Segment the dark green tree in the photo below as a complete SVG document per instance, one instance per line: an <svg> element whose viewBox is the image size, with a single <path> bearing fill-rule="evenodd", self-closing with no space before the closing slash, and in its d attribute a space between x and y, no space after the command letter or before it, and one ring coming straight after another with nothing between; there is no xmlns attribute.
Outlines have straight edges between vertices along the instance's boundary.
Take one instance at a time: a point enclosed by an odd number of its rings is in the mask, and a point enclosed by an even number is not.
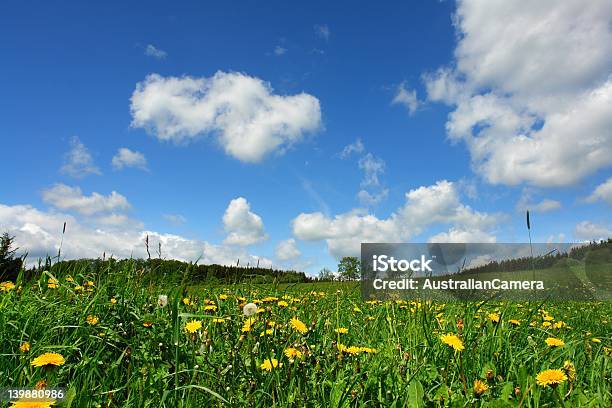
<svg viewBox="0 0 612 408"><path fill-rule="evenodd" d="M360 260L355 257L343 257L340 261L338 265L338 272L340 276L343 280L359 280L361 276L361 267Z"/></svg>
<svg viewBox="0 0 612 408"><path fill-rule="evenodd" d="M7 280L15 281L22 266L22 259L14 257L18 248L13 248L13 246L15 237L5 232L0 238L0 281Z"/></svg>

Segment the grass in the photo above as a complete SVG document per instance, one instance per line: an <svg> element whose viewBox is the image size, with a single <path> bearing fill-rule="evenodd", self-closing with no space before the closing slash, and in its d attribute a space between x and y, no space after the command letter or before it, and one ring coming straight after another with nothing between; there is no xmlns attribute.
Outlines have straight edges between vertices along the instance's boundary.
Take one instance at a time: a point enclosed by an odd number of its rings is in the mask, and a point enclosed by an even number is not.
<svg viewBox="0 0 612 408"><path fill-rule="evenodd" d="M34 387L40 383L68 388L68 399L56 406L147 407L278 406L346 407L351 406L517 406L534 407L557 406L610 406L612 402L610 361L612 304L603 302L501 303L361 302L359 286L354 283L333 284L189 286L144 283L143 275L128 268L94 276L80 270L56 276L50 273L31 283L16 282L16 287L0 293L0 387ZM576 367L576 378L572 379L566 363L565 380L556 387L537 385L536 376L545 369L561 369L568 360ZM46 352L60 352L66 363L54 368L32 367L32 359ZM259 312L247 332L242 305L258 300ZM441 341L442 334L454 333L465 348L459 352ZM302 334L289 324L293 317L306 324L308 331ZM563 347L549 347L545 340L550 337L563 340ZM186 331L187 322L200 321L203 325L192 333ZM476 379L487 389L478 396L473 387ZM261 368L266 359L279 363L269 371ZM163 308L158 305L158 294L168 295L168 303ZM289 358L283 353L292 347L302 356ZM28 351L19 350L26 342L31 346Z"/></svg>

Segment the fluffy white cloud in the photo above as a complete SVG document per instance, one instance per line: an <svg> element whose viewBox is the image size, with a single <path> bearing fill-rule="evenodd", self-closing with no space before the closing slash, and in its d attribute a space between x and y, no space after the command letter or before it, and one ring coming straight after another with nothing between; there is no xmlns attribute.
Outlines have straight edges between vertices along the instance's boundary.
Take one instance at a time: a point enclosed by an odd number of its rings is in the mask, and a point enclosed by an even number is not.
<svg viewBox="0 0 612 408"><path fill-rule="evenodd" d="M9 206L0 204L0 230L8 232L16 236L16 245L24 252L28 252L28 262L33 265L38 258L57 255L60 243L63 224L67 223L66 233L63 241L62 256L68 259L101 257L104 252L107 257L112 255L118 258L147 257L144 243L145 237L149 236L149 246L155 251L161 242L163 258L212 264L235 265L239 258L242 266L248 263L254 265L260 260L260 266L270 267L272 263L270 259L249 254L243 248L212 244L205 241L195 240L176 235L143 230L141 224L136 222L122 222L115 225L105 225L101 223L94 225L85 224L73 216L52 211L48 212L40 210L28 205Z"/></svg>
<svg viewBox="0 0 612 408"><path fill-rule="evenodd" d="M582 221L576 225L574 235L577 239L588 240L593 240L606 239L612 237L612 230L606 226L602 225L595 224L589 221Z"/></svg>
<svg viewBox="0 0 612 408"><path fill-rule="evenodd" d="M593 203L599 201L603 201L612 206L612 176L603 183L596 187L596 188L590 196L585 199L586 202Z"/></svg>
<svg viewBox="0 0 612 408"><path fill-rule="evenodd" d="M264 225L260 216L250 211L250 205L245 198L241 197L231 200L224 214L223 219L224 228L228 235L224 241L225 244L233 245L248 246L267 239L267 236L264 230Z"/></svg>
<svg viewBox="0 0 612 408"><path fill-rule="evenodd" d="M275 254L277 259L281 261L285 261L299 257L301 253L297 246L295 239L291 238L286 240L279 242L275 250Z"/></svg>
<svg viewBox="0 0 612 408"><path fill-rule="evenodd" d="M260 79L239 73L218 72L210 78L178 77L165 77L155 74L150 75L142 82L138 83L131 99L132 126L145 129L162 141L185 142L206 134L214 134L226 153L244 162L259 162L267 155L273 152L281 152L304 138L305 134L317 130L321 124L321 113L318 99L311 95L304 93L289 96L275 95L269 84Z"/></svg>
<svg viewBox="0 0 612 408"><path fill-rule="evenodd" d="M367 153L366 155L359 160L359 168L364 171L364 178L361 184L362 187L378 187L380 184L379 176L384 172L385 168L385 161L372 155L371 153Z"/></svg>
<svg viewBox="0 0 612 408"><path fill-rule="evenodd" d="M442 232L433 236L429 240L429 242L444 243L464 243L468 242L477 243L492 243L496 242L496 237L488 232L476 229L463 229L451 228L446 232Z"/></svg>
<svg viewBox="0 0 612 408"><path fill-rule="evenodd" d="M119 148L116 154L112 159L112 165L115 169L119 170L125 167L133 167L138 168L143 170L147 170L147 162L145 157L143 153L137 151L133 151L127 148Z"/></svg>
<svg viewBox="0 0 612 408"><path fill-rule="evenodd" d="M406 203L384 220L359 208L330 218L319 212L299 214L292 222L293 233L297 238L311 241L326 240L329 252L336 257L359 254L361 242L403 242L423 232L424 228L433 224L450 224L457 231L466 231L479 238L488 237L487 242L494 238L486 233L497 223L499 216L475 211L460 202L456 185L445 180L430 186L423 186L406 193ZM451 234L457 236L457 232Z"/></svg>
<svg viewBox="0 0 612 408"><path fill-rule="evenodd" d="M475 168L488 182L515 185L523 182L543 186L561 186L573 184L595 171L612 165L612 79L612 31L610 27L612 3L605 0L590 1L570 0L561 3L549 0L535 2L523 1L502 1L463 0L458 2L456 25L459 39L455 52L454 68L442 68L435 73L423 75L430 100L442 101L455 107L447 121L447 131L451 139L465 141Z"/></svg>
<svg viewBox="0 0 612 408"><path fill-rule="evenodd" d="M74 136L70 141L70 150L65 156L64 164L60 170L62 173L67 174L75 178L82 178L91 174L100 175L102 174L98 167L94 163L93 158L86 146L82 143L78 137Z"/></svg>
<svg viewBox="0 0 612 408"><path fill-rule="evenodd" d="M167 52L163 50L158 48L151 44L148 44L145 48L145 52L144 50L145 55L158 59L163 59L167 57Z"/></svg>
<svg viewBox="0 0 612 408"><path fill-rule="evenodd" d="M43 191L42 196L43 200L57 208L63 210L74 211L86 215L91 215L104 212L123 211L130 209L130 205L126 197L114 191L107 196L94 192L88 196L84 195L79 187L71 187L64 184L57 184L52 187Z"/></svg>
<svg viewBox="0 0 612 408"><path fill-rule="evenodd" d="M404 106L408 111L410 115L414 114L420 104L419 100L417 99L416 90L408 90L405 86L405 82L397 86L395 95L392 101L392 104L399 104Z"/></svg>
<svg viewBox="0 0 612 408"><path fill-rule="evenodd" d="M544 199L538 202L533 202L533 191L527 188L522 190L523 191L516 205L516 211L524 211L528 210L535 213L537 212L542 213L552 211L561 208L561 204L559 201L550 199Z"/></svg>
<svg viewBox="0 0 612 408"><path fill-rule="evenodd" d="M371 193L366 190L361 190L357 193L357 197L360 203L365 206L372 206L376 205L385 200L388 196L389 190L385 188L375 193Z"/></svg>
<svg viewBox="0 0 612 408"><path fill-rule="evenodd" d="M360 138L358 138L355 142L348 145L343 148L339 155L340 158L345 159L349 157L354 153L358 154L363 152L365 148L364 144Z"/></svg>

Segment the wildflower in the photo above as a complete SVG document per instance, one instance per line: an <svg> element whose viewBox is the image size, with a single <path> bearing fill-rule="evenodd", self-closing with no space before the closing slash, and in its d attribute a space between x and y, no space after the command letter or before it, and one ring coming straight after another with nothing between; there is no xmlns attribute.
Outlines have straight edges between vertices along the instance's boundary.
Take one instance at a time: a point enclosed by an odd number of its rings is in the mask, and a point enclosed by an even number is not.
<svg viewBox="0 0 612 408"><path fill-rule="evenodd" d="M257 305L254 303L247 303L243 308L243 314L246 316L250 316L256 313L257 311Z"/></svg>
<svg viewBox="0 0 612 408"><path fill-rule="evenodd" d="M599 344L600 342L601 344L601 340L597 338L593 338L592 337L591 342Z"/></svg>
<svg viewBox="0 0 612 408"><path fill-rule="evenodd" d="M274 333L274 329L270 328L271 329L267 329L259 335L261 336L259 337L262 337L266 335L273 335Z"/></svg>
<svg viewBox="0 0 612 408"><path fill-rule="evenodd" d="M213 305L207 305L204 307L204 311L215 311L217 310L217 306Z"/></svg>
<svg viewBox="0 0 612 408"><path fill-rule="evenodd" d="M74 279L72 277L68 276L65 280L68 282L74 282Z"/></svg>
<svg viewBox="0 0 612 408"><path fill-rule="evenodd" d="M168 301L168 299L167 295L158 295L158 299L157 303L158 307L163 308L167 305Z"/></svg>
<svg viewBox="0 0 612 408"><path fill-rule="evenodd" d="M149 328L152 327L153 323L149 321L144 321L143 323L143 327Z"/></svg>
<svg viewBox="0 0 612 408"><path fill-rule="evenodd" d="M282 300L277 303L277 305L280 307L287 307L289 305L287 301Z"/></svg>
<svg viewBox="0 0 612 408"><path fill-rule="evenodd" d="M97 316L93 315L88 315L86 319L86 320L88 324L94 326L92 325L97 325L99 321L99 319Z"/></svg>
<svg viewBox="0 0 612 408"><path fill-rule="evenodd" d="M462 341L459 337L454 334L446 334L441 336L441 341L445 344L457 351L461 351L464 350L464 346Z"/></svg>
<svg viewBox="0 0 612 408"><path fill-rule="evenodd" d="M352 355L356 355L360 353L362 348L354 346L350 346L344 350L345 352Z"/></svg>
<svg viewBox="0 0 612 408"><path fill-rule="evenodd" d="M213 318L213 323L215 323L220 324L225 322L225 319L221 318Z"/></svg>
<svg viewBox="0 0 612 408"><path fill-rule="evenodd" d="M55 400L44 400L44 401L28 399L19 399L21 400L11 401L11 408L51 408L55 404Z"/></svg>
<svg viewBox="0 0 612 408"><path fill-rule="evenodd" d="M57 279L53 278L49 278L47 283L47 287L53 289L55 289L59 287L59 282Z"/></svg>
<svg viewBox="0 0 612 408"><path fill-rule="evenodd" d="M220 294L219 297L220 300L226 300L228 299L228 295L224 294Z"/></svg>
<svg viewBox="0 0 612 408"><path fill-rule="evenodd" d="M117 299L115 298L111 298L110 301L111 305L113 305L117 304Z"/></svg>
<svg viewBox="0 0 612 408"><path fill-rule="evenodd" d="M255 319L253 318L248 318L244 323L242 328L241 331L244 332L250 332L255 321Z"/></svg>
<svg viewBox="0 0 612 408"><path fill-rule="evenodd" d="M308 329L305 324L298 319L297 318L293 318L290 320L290 324L294 329L302 334L308 333Z"/></svg>
<svg viewBox="0 0 612 408"><path fill-rule="evenodd" d="M9 291L14 289L15 288L15 284L12 282L10 281L0 282L0 292L9 292Z"/></svg>
<svg viewBox="0 0 612 408"><path fill-rule="evenodd" d="M29 342L23 342L20 346L19 348L22 353L26 353L26 352L30 351L31 346Z"/></svg>
<svg viewBox="0 0 612 408"><path fill-rule="evenodd" d="M368 347L360 347L360 351L369 354L376 354L378 352L377 349Z"/></svg>
<svg viewBox="0 0 612 408"><path fill-rule="evenodd" d="M548 321L546 321L542 323L542 326L545 327L550 327L552 324Z"/></svg>
<svg viewBox="0 0 612 408"><path fill-rule="evenodd" d="M567 376L562 370L558 369L549 369L541 372L536 376L536 381L539 386L544 387L550 386L553 388L567 380Z"/></svg>
<svg viewBox="0 0 612 408"><path fill-rule="evenodd" d="M343 327L340 327L335 330L336 333L341 334L346 334L348 333L348 329Z"/></svg>
<svg viewBox="0 0 612 408"><path fill-rule="evenodd" d="M77 293L78 292L83 290L83 287L80 285L78 285L74 287L74 289Z"/></svg>
<svg viewBox="0 0 612 408"><path fill-rule="evenodd" d="M36 367L47 366L60 366L65 363L65 359L61 354L57 353L44 353L34 359L31 363L31 365Z"/></svg>
<svg viewBox="0 0 612 408"><path fill-rule="evenodd" d="M561 347L565 346L565 344L562 340L551 337L550 337L545 340L546 344L550 347Z"/></svg>
<svg viewBox="0 0 612 408"><path fill-rule="evenodd" d="M479 379L478 379L474 381L473 388L474 396L479 397L486 392L489 388L487 384Z"/></svg>
<svg viewBox="0 0 612 408"><path fill-rule="evenodd" d="M573 382L576 378L576 371L575 366L571 361L567 360L564 363L564 364L562 369L566 375L569 381L569 382Z"/></svg>
<svg viewBox="0 0 612 408"><path fill-rule="evenodd" d="M183 304L187 305L191 305L189 304L191 303L189 298L183 298L182 303L183 301Z"/></svg>
<svg viewBox="0 0 612 408"><path fill-rule="evenodd" d="M359 307L355 306L353 309L353 311L357 313L361 313L362 311Z"/></svg>
<svg viewBox="0 0 612 408"><path fill-rule="evenodd" d="M511 325L516 326L520 326L520 321L515 319L511 319L508 321Z"/></svg>
<svg viewBox="0 0 612 408"><path fill-rule="evenodd" d="M295 348L293 348L291 347L284 350L284 352L285 356L291 360L298 358L297 359L303 358L302 357L302 352Z"/></svg>
<svg viewBox="0 0 612 408"><path fill-rule="evenodd" d="M271 372L274 368L279 367L279 363L277 359L271 358L273 359L268 359L263 362L260 366L261 369L266 371Z"/></svg>
<svg viewBox="0 0 612 408"><path fill-rule="evenodd" d="M492 322L494 323L498 323L500 320L500 315L497 313L493 312L488 314L488 319Z"/></svg>
<svg viewBox="0 0 612 408"><path fill-rule="evenodd" d="M189 333L194 333L198 330L202 328L202 322L198 320L192 320L188 322L187 322L185 326L185 331Z"/></svg>

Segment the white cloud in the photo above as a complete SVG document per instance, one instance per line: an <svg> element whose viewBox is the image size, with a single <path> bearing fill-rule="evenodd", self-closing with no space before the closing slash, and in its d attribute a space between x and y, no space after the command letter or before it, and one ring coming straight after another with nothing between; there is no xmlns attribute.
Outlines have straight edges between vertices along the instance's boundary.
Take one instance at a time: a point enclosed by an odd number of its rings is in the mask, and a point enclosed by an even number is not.
<svg viewBox="0 0 612 408"><path fill-rule="evenodd" d="M363 152L365 148L363 143L361 139L359 137L355 142L348 145L343 148L339 155L340 158L345 159L349 157L354 153L358 154Z"/></svg>
<svg viewBox="0 0 612 408"><path fill-rule="evenodd" d="M280 241L276 247L275 252L276 258L281 261L285 261L297 258L301 256L301 252L297 247L295 239L291 238L283 241Z"/></svg>
<svg viewBox="0 0 612 408"><path fill-rule="evenodd" d="M378 204L385 200L388 196L389 190L385 188L375 193L371 193L366 190L361 190L357 193L357 197L360 203L365 206L373 206Z"/></svg>
<svg viewBox="0 0 612 408"><path fill-rule="evenodd" d="M114 191L107 196L94 192L88 196L84 195L79 187L71 187L64 184L57 184L52 187L43 191L42 196L43 200L57 208L63 210L74 211L84 215L92 215L98 213L117 211L124 211L129 209L130 205L126 197Z"/></svg>
<svg viewBox="0 0 612 408"><path fill-rule="evenodd" d="M534 194L532 190L528 188L524 188L522 193L516 205L516 211L524 211L528 210L534 213L543 213L555 210L561 208L561 204L559 201L550 199L544 199L539 202L534 202L532 199Z"/></svg>
<svg viewBox="0 0 612 408"><path fill-rule="evenodd" d="M489 233L476 229L459 229L452 227L446 232L442 232L433 236L429 240L429 242L440 243L464 243L468 242L475 243L492 243L496 242L496 237Z"/></svg>
<svg viewBox="0 0 612 408"><path fill-rule="evenodd" d="M277 56L281 56L285 54L288 50L285 48L279 45L277 45L274 49L273 53Z"/></svg>
<svg viewBox="0 0 612 408"><path fill-rule="evenodd" d="M248 246L267 239L268 238L264 230L264 225L260 216L250 211L250 205L245 198L241 197L231 200L224 214L223 219L224 228L228 235L224 241L225 244L233 245Z"/></svg>
<svg viewBox="0 0 612 408"><path fill-rule="evenodd" d="M589 221L582 221L576 225L574 235L577 239L588 240L593 240L606 239L612 237L612 230L606 226L602 225L595 224Z"/></svg>
<svg viewBox="0 0 612 408"><path fill-rule="evenodd" d="M327 41L329 40L331 32L327 24L324 24L320 25L318 24L314 26L314 31L315 33L318 37Z"/></svg>
<svg viewBox="0 0 612 408"><path fill-rule="evenodd" d="M360 159L358 164L360 169L364 171L364 178L361 183L361 187L376 187L380 186L379 176L384 172L385 168L385 161L372 155L371 153L368 153Z"/></svg>
<svg viewBox="0 0 612 408"><path fill-rule="evenodd" d="M164 214L163 217L165 220L171 223L176 225L180 225L186 223L187 219L183 216L179 214Z"/></svg>
<svg viewBox="0 0 612 408"><path fill-rule="evenodd" d="M563 186L573 184L598 170L612 165L612 81L610 68L612 63L612 31L610 25L612 2L601 0L586 2L570 0L561 3L550 0L537 2L464 0L458 3L456 22L459 40L455 52L454 68L443 68L432 74L425 74L424 79L430 101L442 101L455 107L447 121L447 132L452 141L465 141L470 153L474 167L489 183L515 185L523 182L541 186Z"/></svg>
<svg viewBox="0 0 612 408"><path fill-rule="evenodd" d="M112 159L112 164L115 169L119 170L125 167L133 167L138 168L143 170L147 170L147 162L145 157L142 153L137 151L133 151L127 148L119 148L117 153Z"/></svg>
<svg viewBox="0 0 612 408"><path fill-rule="evenodd" d="M104 225L101 221L99 224L90 226L83 223L73 216L52 211L45 212L28 205L9 206L0 204L0 231L7 231L16 237L16 244L21 251L28 252L28 264L34 264L38 258L57 255L64 221L67 225L62 250L62 257L68 259L101 257L104 252L108 258L111 254L117 258L146 257L144 239L148 235L152 256L156 256L159 241L162 245L162 258L173 259L211 264L232 265L240 258L241 266L249 263L254 266L260 260L260 266L269 267L273 263L268 258L251 255L242 248L211 244L206 241L195 240L176 235L144 230L139 222L120 222L115 225ZM120 215L114 221L120 221L122 216Z"/></svg>
<svg viewBox="0 0 612 408"><path fill-rule="evenodd" d="M612 206L612 176L603 183L596 187L592 194L585 199L585 202L592 203L599 201L603 201Z"/></svg>
<svg viewBox="0 0 612 408"><path fill-rule="evenodd" d="M167 52L163 50L158 48L151 44L148 44L145 48L145 52L144 50L145 55L158 59L165 59L167 56Z"/></svg>
<svg viewBox="0 0 612 408"><path fill-rule="evenodd" d="M186 142L207 134L213 134L226 153L244 162L260 162L265 156L274 152L281 153L304 138L307 133L313 132L321 126L321 113L318 99L306 93L284 96L274 94L269 84L257 78L239 73L218 72L210 78L179 77L165 77L155 74L148 75L143 82L138 83L131 99L132 127L144 128L160 140L177 142Z"/></svg>
<svg viewBox="0 0 612 408"><path fill-rule="evenodd" d="M397 87L395 95L392 101L392 104L399 104L404 106L408 111L410 115L414 114L414 113L420 105L417 95L415 90L409 90L405 87L405 83L402 83Z"/></svg>
<svg viewBox="0 0 612 408"><path fill-rule="evenodd" d="M91 174L100 175L102 174L98 167L95 166L93 159L89 151L84 144L80 141L78 137L74 136L70 141L70 151L65 156L65 162L60 171L65 174L67 174L75 178L82 178Z"/></svg>
<svg viewBox="0 0 612 408"><path fill-rule="evenodd" d="M487 243L494 238L486 232L497 223L500 216L496 214L488 214L475 211L460 202L458 191L454 183L443 180L433 185L420 187L406 193L406 203L384 220L362 209L357 209L331 217L326 216L320 212L299 214L292 222L292 231L297 238L310 241L325 240L330 253L336 257L359 254L361 242L403 242L423 232L426 227L435 224L450 224L456 231L468 231L473 237L480 233L479 238L488 237ZM457 237L457 232L448 233Z"/></svg>

